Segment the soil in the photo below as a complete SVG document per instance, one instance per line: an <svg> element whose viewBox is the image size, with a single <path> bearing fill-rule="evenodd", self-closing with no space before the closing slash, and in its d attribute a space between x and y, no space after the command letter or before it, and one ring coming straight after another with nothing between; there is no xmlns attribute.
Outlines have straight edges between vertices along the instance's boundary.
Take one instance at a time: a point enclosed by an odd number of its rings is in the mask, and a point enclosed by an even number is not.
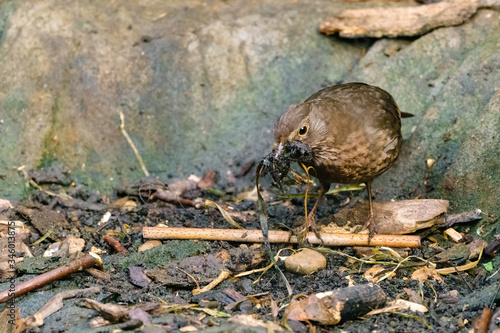
<svg viewBox="0 0 500 333"><path fill-rule="evenodd" d="M59 212L69 223L67 236L71 235L85 239L85 253L95 247L105 250L106 254L101 254L106 272L112 277L109 281L99 279L86 272L78 272L65 279L54 282L34 292L15 298L22 317L33 314L56 293L65 290L101 286L103 291L92 298L100 302L129 306L151 302L157 303L192 304L227 313L231 317L240 314L253 314L263 321L280 323L284 313L283 308L297 295L308 295L347 287L349 283L360 284L367 283L363 274L373 265L363 264L337 253L326 253L327 267L311 275L298 275L286 271L282 260L277 263L292 288L293 295L289 295L282 279L276 269L269 269L256 284L259 274L227 279L210 291L195 296L191 292L196 286L191 279L184 277L184 283L168 286L154 279L138 282L131 279L130 267L140 267L143 271L167 269L171 265L185 267L190 260L205 260L208 255L217 255L222 251L235 251L241 244L234 242L222 242L163 240L161 246L139 253L138 249L146 240L142 238L141 227L162 224L171 227L208 228L232 228L217 209L146 200L135 196L136 208L126 212L122 207L110 208L109 199L96 192L89 192L84 189L53 184L46 188L55 193L67 192L80 204L69 207L62 201L44 191L35 191L22 207L41 207ZM322 325L315 322L288 321L289 328L299 332L313 331L312 326L318 332L336 331L353 332L467 332L473 320L480 317L484 307L495 303L498 281L496 277L486 279L489 274L481 264L465 272L441 276L443 281L430 279L420 282L410 278L421 262L415 259L413 267L402 266L395 271L395 276L380 282L389 302L397 299L418 300L429 309L425 314L403 310L344 321L335 326ZM150 315L152 323L174 332L190 326L211 332L228 331L266 331L266 327L254 328L232 323L226 318L207 314L198 310L184 308L168 313ZM83 307L80 299L65 299L63 309L46 318L44 325L31 331L38 332L70 332L77 331L102 332L125 327L118 323L98 328L90 328L90 320L98 315L96 311ZM212 193L225 193L222 187L218 191L194 189L182 194L185 199L204 198L232 207L231 211L242 213L235 220L247 229L261 229L255 201L243 200L239 202L229 201L235 194L220 197ZM29 246L34 258L28 258L18 265L16 284L25 281L40 273L61 265L69 258L43 258L42 254L53 240L47 239L37 245ZM303 198L268 202L270 229L290 229L303 215ZM359 192L349 192L330 197L318 209L318 223L323 223L348 200L353 204L365 195ZM438 230L422 241L422 249L407 250L407 254L430 260L436 253L436 240L441 248L451 247L454 243L442 237L442 230ZM126 254L118 254L101 236L112 232L127 250ZM31 219L14 208L7 213L9 219L24 221L29 227ZM360 258L359 252L352 248L337 248L339 252ZM107 210L112 213L109 222L103 227L97 225ZM275 243L271 248L274 253L287 246ZM263 267L269 263L262 250L263 261L254 268ZM218 274L206 269L207 282ZM150 326L147 331L162 332L158 326ZM0 283L0 290L6 289L8 283ZM446 261L437 267L450 265ZM0 311L4 311L5 305L0 305ZM460 227L466 232L469 226ZM271 306L271 298L276 307ZM464 263L457 261L456 266Z"/></svg>

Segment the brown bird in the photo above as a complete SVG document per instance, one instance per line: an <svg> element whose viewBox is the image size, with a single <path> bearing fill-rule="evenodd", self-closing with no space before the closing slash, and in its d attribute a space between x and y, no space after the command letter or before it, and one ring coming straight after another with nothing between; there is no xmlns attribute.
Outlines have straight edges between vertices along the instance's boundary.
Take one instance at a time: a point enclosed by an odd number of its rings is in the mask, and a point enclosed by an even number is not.
<svg viewBox="0 0 500 333"><path fill-rule="evenodd" d="M376 232L372 202L371 186L373 179L385 172L391 167L399 155L402 143L401 126L401 112L392 96L383 89L363 83L349 83L327 87L317 92L300 104L291 105L278 119L274 126L274 134L277 146L275 153L276 160L289 146L306 145L310 151L302 161L300 157L296 160L311 168L320 182L320 191L318 199L308 215L309 227L316 232L315 225L315 212L321 200L332 183L353 184L365 183L368 193L369 215L364 227L369 227L371 238Z"/></svg>

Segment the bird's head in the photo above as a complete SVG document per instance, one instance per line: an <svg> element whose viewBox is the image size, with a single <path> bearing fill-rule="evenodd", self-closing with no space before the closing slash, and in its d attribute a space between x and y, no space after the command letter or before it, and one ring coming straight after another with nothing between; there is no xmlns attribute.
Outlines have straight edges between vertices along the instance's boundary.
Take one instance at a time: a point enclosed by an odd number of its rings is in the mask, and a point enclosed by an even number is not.
<svg viewBox="0 0 500 333"><path fill-rule="evenodd" d="M317 105L322 102L305 102L300 104L292 105L279 117L274 126L274 133L276 145L275 152L277 160L281 154L289 154L293 160L307 163L314 159L314 152L322 143L327 133L324 118L319 114L321 105Z"/></svg>

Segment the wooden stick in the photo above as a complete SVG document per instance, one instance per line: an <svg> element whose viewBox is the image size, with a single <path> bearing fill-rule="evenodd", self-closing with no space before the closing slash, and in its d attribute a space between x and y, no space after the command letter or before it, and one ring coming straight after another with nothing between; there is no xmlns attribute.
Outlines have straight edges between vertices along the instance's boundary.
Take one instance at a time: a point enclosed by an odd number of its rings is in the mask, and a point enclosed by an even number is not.
<svg viewBox="0 0 500 333"><path fill-rule="evenodd" d="M108 235L106 235L102 237L104 241L105 241L113 248L119 253L125 254L123 253L128 253L128 251L117 239L112 236Z"/></svg>
<svg viewBox="0 0 500 333"><path fill-rule="evenodd" d="M191 239L214 240L258 243L265 242L261 230L214 229L202 228L178 228L156 227L143 227L143 237L150 239ZM323 244L329 246L376 246L399 247L405 247L416 248L420 247L420 237L407 235L376 235L369 241L368 234L361 234L321 233ZM297 243L297 238L294 234L292 237L288 231L269 231L269 241L273 243ZM313 232L308 232L306 239L310 244L321 244L321 241Z"/></svg>
<svg viewBox="0 0 500 333"><path fill-rule="evenodd" d="M10 299L11 298L19 296L57 280L73 273L79 271L92 267L97 264L103 264L99 257L87 254L86 255L73 261L68 264L49 271L33 278L18 285L11 285L11 288L0 292L0 304Z"/></svg>

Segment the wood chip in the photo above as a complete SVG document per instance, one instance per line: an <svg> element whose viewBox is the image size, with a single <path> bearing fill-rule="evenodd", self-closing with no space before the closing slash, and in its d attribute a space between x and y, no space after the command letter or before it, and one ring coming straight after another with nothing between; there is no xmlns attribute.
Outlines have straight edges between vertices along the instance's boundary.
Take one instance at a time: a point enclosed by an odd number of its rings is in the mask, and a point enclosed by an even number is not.
<svg viewBox="0 0 500 333"><path fill-rule="evenodd" d="M449 228L447 229L443 232L455 242L457 243L463 240L463 236L458 232L452 228Z"/></svg>

